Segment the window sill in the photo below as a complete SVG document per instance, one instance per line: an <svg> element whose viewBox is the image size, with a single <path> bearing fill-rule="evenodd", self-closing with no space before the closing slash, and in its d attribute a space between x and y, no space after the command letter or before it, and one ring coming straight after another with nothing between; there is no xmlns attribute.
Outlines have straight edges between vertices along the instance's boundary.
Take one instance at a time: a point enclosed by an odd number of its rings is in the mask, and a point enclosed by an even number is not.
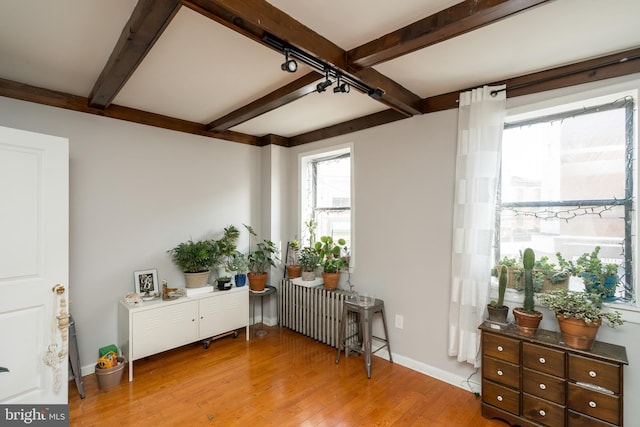
<svg viewBox="0 0 640 427"><path fill-rule="evenodd" d="M640 324L640 307L631 303L605 303L602 305L611 310L616 310L620 312L625 323ZM505 304L510 305L514 307L522 305L524 298L524 293L511 289L507 289L505 293ZM497 299L497 284L492 283L491 288L491 299Z"/></svg>

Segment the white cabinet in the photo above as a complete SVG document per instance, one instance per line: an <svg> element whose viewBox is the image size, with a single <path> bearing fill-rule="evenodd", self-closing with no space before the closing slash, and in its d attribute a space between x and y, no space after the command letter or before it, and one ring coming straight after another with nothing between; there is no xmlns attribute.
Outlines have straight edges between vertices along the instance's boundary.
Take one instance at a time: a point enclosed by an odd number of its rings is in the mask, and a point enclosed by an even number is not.
<svg viewBox="0 0 640 427"><path fill-rule="evenodd" d="M187 298L182 298L172 301L154 300L133 308L121 300L118 310L118 338L119 344L129 363L129 381L133 381L133 362L138 359L181 346L199 340L203 340L244 327L246 328L246 339L249 340L249 307L248 286L223 291L216 291Z"/></svg>

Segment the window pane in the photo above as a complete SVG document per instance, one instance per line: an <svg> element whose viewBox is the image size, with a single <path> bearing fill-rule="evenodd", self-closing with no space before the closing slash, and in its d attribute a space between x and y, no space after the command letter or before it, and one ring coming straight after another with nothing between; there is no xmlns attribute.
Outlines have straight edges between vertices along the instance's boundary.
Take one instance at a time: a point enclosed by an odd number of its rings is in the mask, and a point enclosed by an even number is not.
<svg viewBox="0 0 640 427"><path fill-rule="evenodd" d="M321 161L316 163L316 177L317 183L316 192L316 207L320 208L341 207L350 207L350 159L348 156L340 159Z"/></svg>
<svg viewBox="0 0 640 427"><path fill-rule="evenodd" d="M347 247L351 250L351 244L350 240L351 232L351 215L349 210L343 211L317 211L316 214L318 225L316 232L317 237L324 236L324 235L333 237L334 241L341 238L345 239Z"/></svg>
<svg viewBox="0 0 640 427"><path fill-rule="evenodd" d="M623 199L625 195L625 110L620 108L614 110L570 118L560 121L541 123L504 130L503 140L502 187L502 202L542 201L557 200Z"/></svg>

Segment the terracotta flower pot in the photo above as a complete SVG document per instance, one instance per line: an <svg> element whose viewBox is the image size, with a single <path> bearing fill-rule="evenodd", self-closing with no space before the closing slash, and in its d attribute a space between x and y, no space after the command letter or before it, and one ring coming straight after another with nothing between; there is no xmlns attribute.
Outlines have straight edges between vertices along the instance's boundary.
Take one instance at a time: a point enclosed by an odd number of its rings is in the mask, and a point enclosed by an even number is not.
<svg viewBox="0 0 640 427"><path fill-rule="evenodd" d="M578 319L570 317L566 318L561 314L557 314L557 318L562 336L565 344L570 347L583 350L591 350L601 323L601 318L596 322L586 324L583 319Z"/></svg>
<svg viewBox="0 0 640 427"><path fill-rule="evenodd" d="M529 336L535 335L543 316L542 313L536 311L532 314L526 313L522 307L518 307L513 309L513 313L517 328L519 333Z"/></svg>
<svg viewBox="0 0 640 427"><path fill-rule="evenodd" d="M267 273L253 273L251 272L247 274L250 286L251 291L264 291L267 277Z"/></svg>
<svg viewBox="0 0 640 427"><path fill-rule="evenodd" d="M288 278L293 279L293 278L297 278L301 276L302 268L300 265L289 265L287 266L286 266Z"/></svg>
<svg viewBox="0 0 640 427"><path fill-rule="evenodd" d="M333 290L337 289L340 277L340 272L334 273L328 273L322 272L322 275L324 284L324 288L327 290Z"/></svg>

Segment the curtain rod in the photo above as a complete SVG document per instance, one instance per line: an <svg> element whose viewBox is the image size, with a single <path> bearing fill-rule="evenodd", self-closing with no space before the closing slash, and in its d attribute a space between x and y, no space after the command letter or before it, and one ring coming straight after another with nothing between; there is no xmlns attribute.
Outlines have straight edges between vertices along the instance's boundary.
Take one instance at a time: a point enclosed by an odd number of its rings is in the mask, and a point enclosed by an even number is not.
<svg viewBox="0 0 640 427"><path fill-rule="evenodd" d="M564 73L557 75L552 76L529 82L519 84L507 88L499 89L491 91L490 94L493 97L499 93L508 90L512 90L553 80L560 78L569 76L583 72L596 70L604 67L618 64L632 60L639 59L640 57L640 53L635 55L629 56L622 58L618 60L612 61L606 63L584 68L577 70Z"/></svg>

